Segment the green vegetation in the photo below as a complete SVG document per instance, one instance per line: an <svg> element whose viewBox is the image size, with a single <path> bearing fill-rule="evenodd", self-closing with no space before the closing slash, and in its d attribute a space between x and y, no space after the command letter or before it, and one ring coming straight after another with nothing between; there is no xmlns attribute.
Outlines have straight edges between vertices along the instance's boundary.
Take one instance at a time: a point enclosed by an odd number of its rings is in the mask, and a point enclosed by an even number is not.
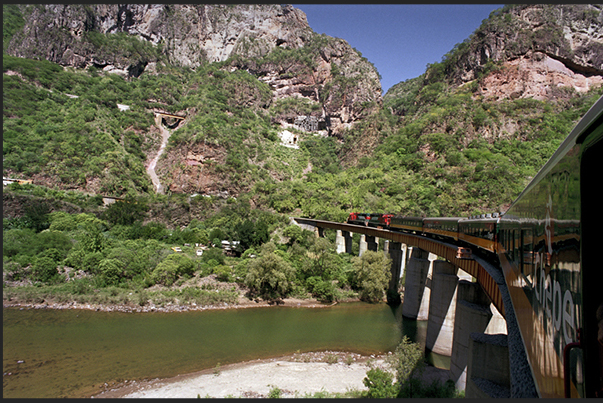
<svg viewBox="0 0 603 403"><path fill-rule="evenodd" d="M3 53L5 53L7 47L10 40L15 33L21 29L25 25L25 21L19 10L18 6L14 4L3 4Z"/></svg>
<svg viewBox="0 0 603 403"><path fill-rule="evenodd" d="M368 389L364 397L375 398L453 398L464 397L464 393L456 391L454 382L449 380L443 385L439 380L435 380L430 384L426 384L421 378L425 365L423 350L419 343L412 343L405 335L393 353L387 360L387 368L372 367L362 381Z"/></svg>
<svg viewBox="0 0 603 403"><path fill-rule="evenodd" d="M357 266L349 255L337 255L330 233L327 238L316 238L312 232L288 224L288 219L282 215L250 208L249 202L243 198L223 205L204 221L193 218L185 228L171 228L158 221L147 221L156 200L128 197L103 209L93 206L89 212L70 213L52 208L47 199L28 194L36 185L11 185L4 196L14 200L27 194L23 203L24 217L3 219L3 256L5 299L26 302L46 301L53 302L122 303L133 306L143 306L152 301L157 305L174 304L211 304L219 302L236 303L242 289L248 297L273 301L292 296L299 298L313 297L326 303L360 297L372 302L381 302L388 282L381 282L389 269L388 262L376 254L379 259L362 258L368 264ZM226 256L220 246L223 241L240 241L236 256ZM120 298L105 298L106 292L115 293L114 289L129 291L127 298L119 292ZM196 244L207 245L199 257ZM209 276L215 279L209 282L199 281ZM207 290L198 284L210 284ZM21 287L10 286L16 281Z"/></svg>
<svg viewBox="0 0 603 403"><path fill-rule="evenodd" d="M20 58L3 54L3 176L34 180L34 184L13 184L5 188L4 201L10 208L3 218L4 268L9 277L59 287L71 274L81 272L92 287L168 287L211 275L249 289L250 295L270 299L310 295L326 303L357 296L368 301L381 301L387 281L387 262L368 253L360 259L335 254L332 235L320 240L288 222L289 215L344 222L351 211L385 212L408 215L457 216L505 209L560 145L575 123L603 93L602 87L584 94L559 89L555 100L513 99L494 101L482 97L477 90L488 74L505 68L491 60L475 71L475 80L460 87L455 84L459 67L481 39L478 34L455 46L439 63L429 64L424 75L397 85L384 96L383 106L364 104L365 118L336 136L320 137L297 130L299 149L281 147L278 137L281 122L303 115L318 116L346 103L347 94L358 89L358 79L371 64L359 54L330 65L332 80L303 89L315 99L293 97L273 99L271 87L257 77L276 71L281 78L314 78L318 53L339 50L342 40L309 33L303 48L274 47L252 40L240 44L242 52L223 63L204 63L194 70L170 64L164 57L163 48L121 33L108 35L86 30L81 45L109 60L126 60L130 66L154 62L156 70L125 78L93 67L86 69L65 68L49 61ZM159 148L160 135L154 121L153 108L187 116L172 135L156 170L169 194L155 195L145 166ZM506 6L484 22L477 32L512 32L518 28L516 19L508 11L518 6ZM20 32L27 19L16 5L3 5L3 36L5 45ZM516 51L551 41L562 48L563 41L552 27L539 32L520 32ZM221 241L238 241L236 258L222 256ZM171 247L198 244L209 246L200 257L191 246L175 253ZM104 209L102 196L120 196L125 199ZM188 154L203 157L203 163L189 165ZM235 196L224 198L214 195L220 192ZM594 12L579 18L595 19ZM117 103L131 106L122 112Z"/></svg>

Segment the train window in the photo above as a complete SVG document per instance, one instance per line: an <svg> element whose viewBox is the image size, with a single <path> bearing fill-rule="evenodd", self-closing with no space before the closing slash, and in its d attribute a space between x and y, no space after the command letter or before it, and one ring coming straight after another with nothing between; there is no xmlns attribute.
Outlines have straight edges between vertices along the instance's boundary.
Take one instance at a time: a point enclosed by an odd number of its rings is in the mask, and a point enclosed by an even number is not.
<svg viewBox="0 0 603 403"><path fill-rule="evenodd" d="M524 273L524 269L523 248L523 242L524 232L523 230L519 230L519 236L518 261L518 265L522 274Z"/></svg>
<svg viewBox="0 0 603 403"><path fill-rule="evenodd" d="M522 261L522 273L531 283L533 272L533 237L531 229L521 229L521 239Z"/></svg>
<svg viewBox="0 0 603 403"><path fill-rule="evenodd" d="M513 230L511 232L511 241L510 256L512 261L515 262L516 260L516 243L517 245L516 238L516 232L517 231Z"/></svg>

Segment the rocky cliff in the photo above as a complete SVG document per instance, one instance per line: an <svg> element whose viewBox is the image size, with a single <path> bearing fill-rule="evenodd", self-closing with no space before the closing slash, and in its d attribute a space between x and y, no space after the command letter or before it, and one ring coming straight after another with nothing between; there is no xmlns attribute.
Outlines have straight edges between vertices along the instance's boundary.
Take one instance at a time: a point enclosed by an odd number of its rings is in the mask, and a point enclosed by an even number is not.
<svg viewBox="0 0 603 403"><path fill-rule="evenodd" d="M19 6L26 22L23 29L15 33L7 48L8 54L31 59L46 59L64 66L83 68L93 66L128 77L140 75L144 72L153 73L164 64L195 68L207 62L222 62L236 56L236 61L230 64L229 68L241 68L252 72L273 89L274 100L290 97L302 97L318 105L315 113L327 131L338 134L375 109L381 103L381 89L378 74L373 65L363 58L344 40L322 37L314 33L308 25L305 14L289 5L222 5L188 4L184 5L136 4L125 5L106 4L102 5L39 5ZM275 48L283 49L287 55L279 60L269 56ZM312 43L316 46L310 51L294 53ZM293 123L290 117L280 123ZM304 58L296 59L302 53Z"/></svg>
<svg viewBox="0 0 603 403"><path fill-rule="evenodd" d="M457 85L471 81L481 76L487 76L480 82L479 93L488 98L501 99L512 98L554 99L564 95L564 88L583 93L603 83L603 6L594 4L550 5L542 4L506 7L492 14L468 39L449 54L446 66L446 75L451 82Z"/></svg>

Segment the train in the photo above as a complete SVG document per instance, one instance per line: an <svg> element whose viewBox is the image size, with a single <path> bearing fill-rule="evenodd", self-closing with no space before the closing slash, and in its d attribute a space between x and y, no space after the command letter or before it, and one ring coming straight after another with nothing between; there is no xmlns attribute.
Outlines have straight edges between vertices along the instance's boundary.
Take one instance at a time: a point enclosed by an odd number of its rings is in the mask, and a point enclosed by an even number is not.
<svg viewBox="0 0 603 403"><path fill-rule="evenodd" d="M347 223L364 225L441 239L459 246L468 245L495 261L502 271L509 293L539 397L603 397L603 266L598 251L603 240L603 212L600 208L602 177L603 169L600 160L603 156L603 97L601 97L579 121L553 155L504 213L493 213L470 217L405 217L392 214L364 213L351 213Z"/></svg>
<svg viewBox="0 0 603 403"><path fill-rule="evenodd" d="M347 223L372 227L393 231L397 231L426 236L446 241L451 240L466 246L475 247L494 254L498 249L498 227L501 214L497 212L473 216L465 218L459 217L420 217L398 216L393 214L375 213L362 213L354 212L349 215ZM474 249L479 254L487 258L487 254Z"/></svg>

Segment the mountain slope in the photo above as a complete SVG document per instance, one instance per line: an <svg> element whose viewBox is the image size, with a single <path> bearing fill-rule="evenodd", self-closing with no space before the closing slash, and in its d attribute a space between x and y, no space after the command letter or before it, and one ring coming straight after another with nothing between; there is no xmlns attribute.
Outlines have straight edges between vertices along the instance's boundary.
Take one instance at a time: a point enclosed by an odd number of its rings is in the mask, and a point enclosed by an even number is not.
<svg viewBox="0 0 603 403"><path fill-rule="evenodd" d="M154 112L175 113L186 118L172 130L169 144L155 171L169 193L248 197L253 206L314 217L343 220L351 210L383 211L413 215L458 215L505 209L558 146L578 120L602 93L601 54L602 11L599 5L510 5L493 13L469 38L427 69L424 75L392 87L381 100L378 74L372 64L342 40L312 33L302 13L288 6L203 6L20 6L5 6L5 43L11 56L4 57L4 176L18 175L52 187L115 195L153 193L153 188L144 168L159 149L160 131L154 124ZM285 148L279 140L289 132L291 144ZM31 60L16 56L48 58L59 63ZM310 121L317 125L308 132L301 127ZM127 112L119 110L117 103L131 106ZM46 36L39 24L50 26Z"/></svg>

